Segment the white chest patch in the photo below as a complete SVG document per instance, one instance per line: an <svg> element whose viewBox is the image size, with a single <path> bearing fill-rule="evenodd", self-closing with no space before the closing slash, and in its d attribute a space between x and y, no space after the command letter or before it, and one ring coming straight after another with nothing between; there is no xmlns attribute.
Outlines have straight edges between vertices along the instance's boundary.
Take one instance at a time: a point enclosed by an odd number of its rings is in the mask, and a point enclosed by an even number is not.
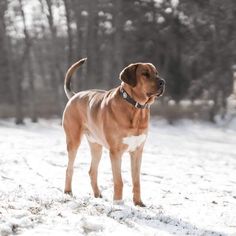
<svg viewBox="0 0 236 236"><path fill-rule="evenodd" d="M134 136L130 136L123 138L123 144L129 145L128 146L127 152L128 151L132 152L134 151L142 144L144 143L146 139L146 135L144 134L140 134L142 135Z"/></svg>
<svg viewBox="0 0 236 236"><path fill-rule="evenodd" d="M97 143L97 140L91 135L87 135L87 138L89 142L93 143Z"/></svg>
<svg viewBox="0 0 236 236"><path fill-rule="evenodd" d="M102 142L97 138L90 134L86 134L87 140L91 143L96 143L102 145Z"/></svg>

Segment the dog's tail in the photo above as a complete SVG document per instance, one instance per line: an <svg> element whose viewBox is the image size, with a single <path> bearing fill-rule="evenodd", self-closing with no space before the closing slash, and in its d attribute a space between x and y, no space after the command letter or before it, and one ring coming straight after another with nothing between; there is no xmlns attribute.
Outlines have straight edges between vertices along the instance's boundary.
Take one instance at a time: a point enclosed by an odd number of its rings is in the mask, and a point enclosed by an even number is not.
<svg viewBox="0 0 236 236"><path fill-rule="evenodd" d="M65 76L64 85L64 90L68 99L70 99L75 93L72 91L71 86L71 78L76 69L78 69L87 59L88 58L84 58L80 60L73 64L68 70Z"/></svg>

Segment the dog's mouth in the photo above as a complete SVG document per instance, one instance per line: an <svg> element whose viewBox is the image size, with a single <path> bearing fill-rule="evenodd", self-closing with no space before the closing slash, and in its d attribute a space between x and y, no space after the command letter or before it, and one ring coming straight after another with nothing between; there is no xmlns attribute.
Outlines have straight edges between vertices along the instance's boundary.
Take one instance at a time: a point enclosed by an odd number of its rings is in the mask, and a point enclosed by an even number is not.
<svg viewBox="0 0 236 236"><path fill-rule="evenodd" d="M164 92L164 88L159 89L156 93L147 93L148 98L149 97L153 97L157 98L162 96Z"/></svg>
<svg viewBox="0 0 236 236"><path fill-rule="evenodd" d="M159 93L155 96L157 97L161 97L164 93L164 88L160 89Z"/></svg>

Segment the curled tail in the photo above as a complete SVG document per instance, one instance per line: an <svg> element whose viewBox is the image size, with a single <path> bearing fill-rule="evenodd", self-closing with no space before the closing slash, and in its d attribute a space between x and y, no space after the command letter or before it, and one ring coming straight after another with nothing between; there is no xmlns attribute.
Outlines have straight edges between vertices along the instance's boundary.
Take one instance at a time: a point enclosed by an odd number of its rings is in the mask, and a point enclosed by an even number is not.
<svg viewBox="0 0 236 236"><path fill-rule="evenodd" d="M71 86L71 78L76 69L78 69L87 59L88 58L84 58L80 60L73 64L68 70L65 76L64 85L64 90L68 99L70 99L75 93L72 91Z"/></svg>

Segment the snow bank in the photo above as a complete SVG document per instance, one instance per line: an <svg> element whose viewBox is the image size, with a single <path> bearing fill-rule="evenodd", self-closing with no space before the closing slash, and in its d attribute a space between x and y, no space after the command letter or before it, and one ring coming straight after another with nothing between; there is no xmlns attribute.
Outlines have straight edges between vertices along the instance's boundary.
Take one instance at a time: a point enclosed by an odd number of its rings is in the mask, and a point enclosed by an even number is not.
<svg viewBox="0 0 236 236"><path fill-rule="evenodd" d="M132 203L132 189L130 171L130 163L127 153L123 158L124 201L123 205L117 205L112 202L113 185L110 164L107 150L104 150L103 158L99 168L99 183L104 199L94 199L92 195L88 173L90 161L88 146L85 140L81 144L75 164L75 173L73 182L74 198L63 194L64 178L67 161L64 134L58 120L42 120L37 124L31 124L28 120L25 126L14 126L11 120L0 120L0 235L4 236L13 234L28 235L156 235L205 235L236 235L236 166L236 130L232 124L225 126L216 126L206 123L196 123L186 120L179 122L173 126L168 125L164 120L152 120L149 135L145 146L142 169L142 195L146 208L135 207Z"/></svg>

